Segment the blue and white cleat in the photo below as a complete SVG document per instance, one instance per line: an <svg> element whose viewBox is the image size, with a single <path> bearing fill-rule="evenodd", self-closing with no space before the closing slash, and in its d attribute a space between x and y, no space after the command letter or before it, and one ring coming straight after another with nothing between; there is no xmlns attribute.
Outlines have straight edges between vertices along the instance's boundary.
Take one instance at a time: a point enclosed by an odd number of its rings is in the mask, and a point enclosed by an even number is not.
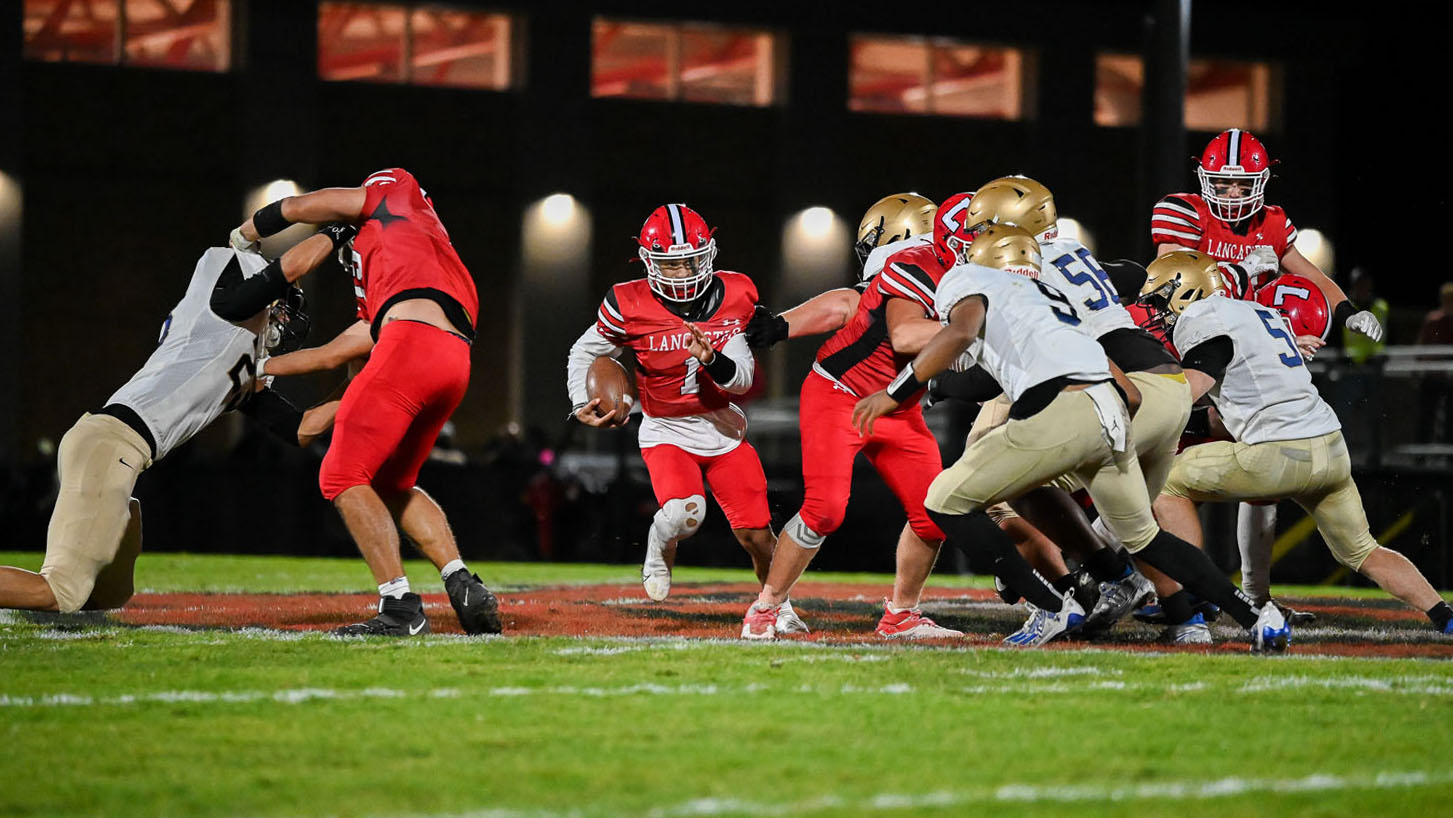
<svg viewBox="0 0 1453 818"><path fill-rule="evenodd" d="M1006 646L1030 648L1041 646L1062 634L1077 631L1085 622L1085 612L1073 595L1067 592L1063 598L1063 607L1059 613L1051 612L1028 603L1026 605L1030 612L1030 617L1020 629L1003 640Z"/></svg>
<svg viewBox="0 0 1453 818"><path fill-rule="evenodd" d="M1203 615L1198 612L1188 620L1180 624L1167 626L1162 632L1159 638L1160 642L1176 645L1208 645L1213 643L1213 637Z"/></svg>
<svg viewBox="0 0 1453 818"><path fill-rule="evenodd" d="M1275 604L1268 603L1261 608L1259 617L1252 629L1252 638L1251 651L1260 653L1285 652L1291 640L1291 627Z"/></svg>
<svg viewBox="0 0 1453 818"><path fill-rule="evenodd" d="M1099 588L1100 594L1099 599L1085 622L1085 629L1097 631L1108 629L1140 604L1154 597L1155 589L1148 579L1138 572L1133 571L1125 577L1114 582L1102 583Z"/></svg>

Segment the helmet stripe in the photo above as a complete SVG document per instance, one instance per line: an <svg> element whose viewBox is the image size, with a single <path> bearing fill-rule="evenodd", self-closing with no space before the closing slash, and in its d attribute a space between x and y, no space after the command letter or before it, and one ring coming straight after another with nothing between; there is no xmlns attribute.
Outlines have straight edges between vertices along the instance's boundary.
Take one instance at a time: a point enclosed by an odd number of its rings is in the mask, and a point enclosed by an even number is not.
<svg viewBox="0 0 1453 818"><path fill-rule="evenodd" d="M1230 136L1227 160L1227 165L1241 166L1240 153L1241 131L1238 129L1232 129L1227 132Z"/></svg>
<svg viewBox="0 0 1453 818"><path fill-rule="evenodd" d="M677 245L687 243L684 227L679 205L673 204L668 204L667 207L670 217L673 240L673 244Z"/></svg>

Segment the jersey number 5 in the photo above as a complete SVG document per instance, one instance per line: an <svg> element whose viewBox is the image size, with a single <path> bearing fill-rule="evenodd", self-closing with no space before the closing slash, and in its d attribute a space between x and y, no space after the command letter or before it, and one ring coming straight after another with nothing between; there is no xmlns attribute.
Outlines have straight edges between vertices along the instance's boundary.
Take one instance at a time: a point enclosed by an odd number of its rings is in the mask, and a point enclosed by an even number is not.
<svg viewBox="0 0 1453 818"><path fill-rule="evenodd" d="M255 372L255 364L250 354L244 353L229 370L228 373L233 385L223 402L224 411L234 410L241 406L250 394Z"/></svg>
<svg viewBox="0 0 1453 818"><path fill-rule="evenodd" d="M1288 367L1304 366L1304 362L1300 351L1297 347L1281 316L1268 310L1259 309L1257 312L1269 334L1284 341L1291 351L1287 354L1282 354L1278 357L1284 365Z"/></svg>

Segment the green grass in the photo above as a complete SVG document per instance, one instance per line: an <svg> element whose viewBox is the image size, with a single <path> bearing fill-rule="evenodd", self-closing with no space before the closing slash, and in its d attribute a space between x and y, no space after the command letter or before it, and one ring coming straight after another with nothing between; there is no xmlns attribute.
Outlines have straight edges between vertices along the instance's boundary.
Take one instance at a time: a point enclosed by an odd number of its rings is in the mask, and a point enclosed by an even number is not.
<svg viewBox="0 0 1453 818"><path fill-rule="evenodd" d="M1104 651L1017 652L934 648L721 642L432 637L401 641L351 641L313 635L40 624L23 615L0 616L0 816L128 815L269 816L479 815L494 818L722 815L1192 815L1426 815L1441 811L1453 794L1453 666L1435 661L1133 654ZM368 575L356 561L147 555L138 566L139 586L167 590L368 590ZM475 565L495 585L636 580L633 566ZM746 571L682 570L685 581L748 580ZM0 563L39 564L39 555L0 554ZM410 566L416 584L430 591L425 568ZM1424 774L1412 782L1376 777L1390 773ZM882 576L848 576L849 580L888 583Z"/></svg>

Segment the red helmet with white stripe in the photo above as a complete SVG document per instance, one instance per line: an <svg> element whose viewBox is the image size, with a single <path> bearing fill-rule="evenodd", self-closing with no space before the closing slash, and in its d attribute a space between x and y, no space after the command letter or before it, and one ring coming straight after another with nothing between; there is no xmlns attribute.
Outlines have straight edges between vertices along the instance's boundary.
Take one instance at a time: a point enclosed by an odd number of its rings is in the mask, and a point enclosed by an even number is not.
<svg viewBox="0 0 1453 818"><path fill-rule="evenodd" d="M1255 214L1264 206L1265 186L1271 175L1270 167L1273 163L1261 142L1251 133L1237 129L1230 129L1213 138L1204 151L1197 170L1202 196L1217 219L1229 222L1238 222Z"/></svg>
<svg viewBox="0 0 1453 818"><path fill-rule="evenodd" d="M970 219L969 208L974 196L974 192L961 192L953 195L944 200L937 210L934 218L933 241L935 252L941 262L947 265L962 263L965 259L969 246L977 235L977 231L970 229Z"/></svg>
<svg viewBox="0 0 1453 818"><path fill-rule="evenodd" d="M717 250L710 228L701 216L683 204L668 204L657 208L646 220L639 235L639 256L646 265L649 286L659 297L678 302L689 302L703 294L713 275L713 263Z"/></svg>
<svg viewBox="0 0 1453 818"><path fill-rule="evenodd" d="M1258 303L1278 310L1287 317L1296 335L1312 335L1326 340L1331 324L1331 313L1326 296L1314 281L1303 276L1292 274L1282 274L1256 291L1255 299Z"/></svg>

